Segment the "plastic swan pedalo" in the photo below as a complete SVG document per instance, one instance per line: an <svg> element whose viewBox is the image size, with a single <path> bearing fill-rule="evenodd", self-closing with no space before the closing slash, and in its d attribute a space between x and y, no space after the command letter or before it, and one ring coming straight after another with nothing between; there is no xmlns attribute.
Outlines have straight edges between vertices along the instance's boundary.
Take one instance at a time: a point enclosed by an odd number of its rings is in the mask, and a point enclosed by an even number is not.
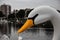
<svg viewBox="0 0 60 40"><path fill-rule="evenodd" d="M36 25L40 23L42 23L48 20L52 20L51 21L54 27L54 32L53 39L51 40L60 40L60 14L56 11L57 10L49 6L41 6L36 8L32 11L31 11L29 15L28 14L28 18L26 22L18 31L18 33L20 33L27 29L28 28L32 27L34 24Z"/></svg>

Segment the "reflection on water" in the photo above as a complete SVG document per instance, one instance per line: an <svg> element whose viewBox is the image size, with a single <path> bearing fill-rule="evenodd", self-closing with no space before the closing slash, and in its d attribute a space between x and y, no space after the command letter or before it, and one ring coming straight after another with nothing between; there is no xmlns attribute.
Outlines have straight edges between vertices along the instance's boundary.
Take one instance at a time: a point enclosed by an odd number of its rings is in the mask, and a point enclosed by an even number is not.
<svg viewBox="0 0 60 40"><path fill-rule="evenodd" d="M36 32L35 30L36 30L35 28L34 33L32 30L34 29L27 29L31 31L27 31L27 30L24 32L20 34L23 38L23 40L51 40L52 39L53 31L47 32L49 31L45 31L45 29L41 28L39 30L38 28Z"/></svg>
<svg viewBox="0 0 60 40"><path fill-rule="evenodd" d="M2 23L0 23L0 39L3 38L9 38L7 39L10 40L18 40L19 35L20 36L24 39L22 40L51 40L53 36L53 32L52 30L51 32L52 28L48 29L49 28L32 28L28 29L22 33L18 35L17 33L16 35L16 33L19 28L14 26L14 23L10 22L12 23L6 22L6 20ZM6 40L8 40L6 39L4 39ZM0 19L0 21L1 21L1 20ZM48 30L49 30L49 31L48 32Z"/></svg>
<svg viewBox="0 0 60 40"><path fill-rule="evenodd" d="M1 38L1 40L9 40L9 38L5 33Z"/></svg>

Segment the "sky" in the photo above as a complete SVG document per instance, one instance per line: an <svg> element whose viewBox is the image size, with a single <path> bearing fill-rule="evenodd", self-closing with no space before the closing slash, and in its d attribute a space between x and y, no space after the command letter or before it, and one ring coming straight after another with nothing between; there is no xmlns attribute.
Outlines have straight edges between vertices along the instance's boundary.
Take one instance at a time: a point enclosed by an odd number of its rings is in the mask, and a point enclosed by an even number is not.
<svg viewBox="0 0 60 40"><path fill-rule="evenodd" d="M22 9L27 8L33 8L43 5L48 5L53 7L57 9L60 9L59 2L60 4L60 0L0 0L0 6L2 4L6 4L11 5L13 11L13 9L21 9L24 8Z"/></svg>

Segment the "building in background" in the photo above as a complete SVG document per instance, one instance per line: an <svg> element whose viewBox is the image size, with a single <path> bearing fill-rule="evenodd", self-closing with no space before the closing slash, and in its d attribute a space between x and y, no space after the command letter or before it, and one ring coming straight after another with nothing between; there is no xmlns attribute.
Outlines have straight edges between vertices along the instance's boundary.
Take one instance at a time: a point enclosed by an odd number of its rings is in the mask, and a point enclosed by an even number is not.
<svg viewBox="0 0 60 40"><path fill-rule="evenodd" d="M11 12L11 6L9 5L4 4L0 6L0 10L2 11L6 18Z"/></svg>
<svg viewBox="0 0 60 40"><path fill-rule="evenodd" d="M1 12L1 8L0 6L0 10Z"/></svg>

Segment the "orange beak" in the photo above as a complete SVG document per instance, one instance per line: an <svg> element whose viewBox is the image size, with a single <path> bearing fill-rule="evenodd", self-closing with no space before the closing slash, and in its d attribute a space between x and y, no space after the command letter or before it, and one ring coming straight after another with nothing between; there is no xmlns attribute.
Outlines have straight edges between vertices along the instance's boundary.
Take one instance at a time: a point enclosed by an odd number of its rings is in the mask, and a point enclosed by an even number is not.
<svg viewBox="0 0 60 40"><path fill-rule="evenodd" d="M33 26L34 24L33 25L33 20L32 19L28 19L24 25L18 30L18 33L20 33Z"/></svg>

